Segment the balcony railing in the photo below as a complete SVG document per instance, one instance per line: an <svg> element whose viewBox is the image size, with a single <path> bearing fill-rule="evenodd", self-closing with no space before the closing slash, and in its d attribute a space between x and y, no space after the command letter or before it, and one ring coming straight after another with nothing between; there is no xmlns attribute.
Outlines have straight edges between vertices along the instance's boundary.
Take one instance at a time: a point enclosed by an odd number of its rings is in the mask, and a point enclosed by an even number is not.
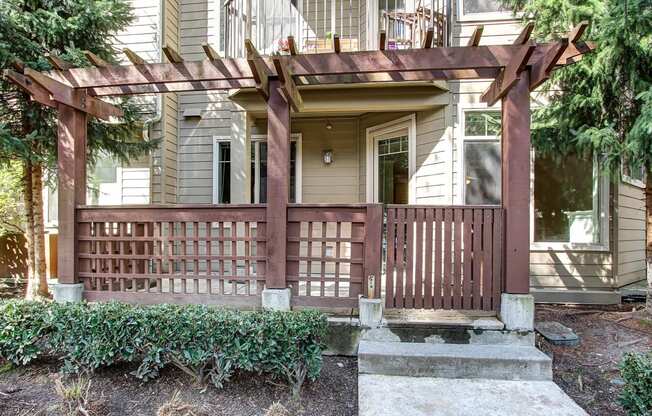
<svg viewBox="0 0 652 416"><path fill-rule="evenodd" d="M338 34L342 51L357 51L378 48L378 32L385 29L388 49L400 49L420 47L430 26L435 30L433 46L445 46L446 26L445 0L386 1L344 0L226 0L221 11L221 41L226 55L231 57L244 56L244 38L250 38L260 53L268 55L288 53L287 36L293 36L299 53L322 53L333 51L333 35Z"/></svg>

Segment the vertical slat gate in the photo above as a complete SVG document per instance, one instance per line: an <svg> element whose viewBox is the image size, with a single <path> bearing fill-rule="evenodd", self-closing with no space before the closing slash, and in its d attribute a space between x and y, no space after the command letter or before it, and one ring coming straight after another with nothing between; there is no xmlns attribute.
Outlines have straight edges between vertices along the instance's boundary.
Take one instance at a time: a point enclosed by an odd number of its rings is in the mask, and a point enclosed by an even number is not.
<svg viewBox="0 0 652 416"><path fill-rule="evenodd" d="M422 206L388 205L387 210L386 231L386 245L385 302L387 308L481 310L489 311L498 309L502 284L502 226L503 210L498 207L476 206L448 206L442 207Z"/></svg>

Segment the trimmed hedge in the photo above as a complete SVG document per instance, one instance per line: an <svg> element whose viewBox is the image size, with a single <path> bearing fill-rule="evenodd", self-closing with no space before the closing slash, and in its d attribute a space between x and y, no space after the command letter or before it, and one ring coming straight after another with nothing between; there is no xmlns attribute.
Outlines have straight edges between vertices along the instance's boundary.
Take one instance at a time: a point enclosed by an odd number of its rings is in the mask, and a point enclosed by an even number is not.
<svg viewBox="0 0 652 416"><path fill-rule="evenodd" d="M620 397L620 402L623 406L630 416L647 416L652 415L652 351L644 354L629 353L625 354L620 366L621 375L625 383L623 390Z"/></svg>
<svg viewBox="0 0 652 416"><path fill-rule="evenodd" d="M76 303L61 304L12 300L0 302L0 357L19 365L25 365L42 355L56 356L63 360L63 371L76 373L87 372L121 362L140 362L139 368L133 374L144 381L157 377L160 370L171 364L194 376L200 383L209 383L221 387L235 372L242 371L268 374L288 381L297 393L305 378L316 379L321 369L321 357L327 325L325 316L317 311L285 312L252 312L236 311L196 305L172 305L134 306L115 302L98 304Z"/></svg>

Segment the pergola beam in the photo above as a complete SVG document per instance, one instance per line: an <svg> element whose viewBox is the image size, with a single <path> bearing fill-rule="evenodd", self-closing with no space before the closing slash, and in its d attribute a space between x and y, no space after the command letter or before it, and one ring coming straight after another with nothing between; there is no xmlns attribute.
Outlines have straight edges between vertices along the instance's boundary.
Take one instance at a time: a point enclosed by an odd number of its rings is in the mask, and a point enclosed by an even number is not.
<svg viewBox="0 0 652 416"><path fill-rule="evenodd" d="M245 39L245 46L247 53L247 61L256 84L256 88L263 96L266 101L269 97L269 77L272 73L269 68L256 49L250 39Z"/></svg>
<svg viewBox="0 0 652 416"><path fill-rule="evenodd" d="M432 46L433 41L434 37L434 29L432 26L427 29L425 37L423 43L422 48L427 49L431 48Z"/></svg>
<svg viewBox="0 0 652 416"><path fill-rule="evenodd" d="M273 62L281 84L281 89L287 101L295 112L300 112L303 107L303 100L288 68L279 59L275 58Z"/></svg>
<svg viewBox="0 0 652 416"><path fill-rule="evenodd" d="M121 109L103 101L88 95L85 90L74 89L30 68L25 68L25 75L44 89L48 91L52 100L65 105L105 120L109 120L113 117L122 117L123 113Z"/></svg>
<svg viewBox="0 0 652 416"><path fill-rule="evenodd" d="M573 28L569 34L568 37L570 43L575 43L579 41L588 27L589 23L588 21L582 21Z"/></svg>
<svg viewBox="0 0 652 416"><path fill-rule="evenodd" d="M552 48L531 67L530 82L530 89L534 90L549 78L552 71L560 58L567 48L569 44L568 38L563 38L557 43L556 47Z"/></svg>
<svg viewBox="0 0 652 416"><path fill-rule="evenodd" d="M96 55L90 51L86 50L85 49L84 54L86 58L90 63L96 67L105 67L109 66L109 64L101 58Z"/></svg>
<svg viewBox="0 0 652 416"><path fill-rule="evenodd" d="M202 42L202 48L207 58L212 61L221 59L221 58L218 52L208 43L204 42L203 44Z"/></svg>
<svg viewBox="0 0 652 416"><path fill-rule="evenodd" d="M133 65L137 66L146 64L146 61L129 48L125 48L124 47L123 52L127 58Z"/></svg>
<svg viewBox="0 0 652 416"><path fill-rule="evenodd" d="M509 90L519 79L520 72L524 69L528 62L530 57L534 51L535 47L534 43L529 42L518 53L513 56L510 62L497 78L491 84L488 89L481 97L481 102L486 102L488 106L492 106L499 100L506 95Z"/></svg>
<svg viewBox="0 0 652 416"><path fill-rule="evenodd" d="M431 79L452 79L495 78L509 63L511 58L528 45L487 45L469 48L465 47L374 51L291 55L281 56L298 85L315 84L314 80L328 80L324 83L346 83L384 81L422 81L429 71ZM135 65L114 65L98 68L76 68L63 71L53 71L49 73L51 77L74 88L89 88L91 94L101 95L155 92L163 92L214 89L248 88L254 80L253 69L262 74L257 82L260 86L265 74L275 75L272 59L253 55L251 59L228 59L189 61L175 64L165 63L151 63ZM579 42L569 45L557 62L557 66L576 61L596 47L592 43ZM538 44L527 65L533 66L553 48L557 48L555 43Z"/></svg>
<svg viewBox="0 0 652 416"><path fill-rule="evenodd" d="M529 41L534 28L534 22L528 22L513 43L516 45L521 45L526 43Z"/></svg>
<svg viewBox="0 0 652 416"><path fill-rule="evenodd" d="M471 36L468 41L467 46L470 47L475 47L479 46L479 45L482 35L484 29L484 25L480 25L476 26Z"/></svg>
<svg viewBox="0 0 652 416"><path fill-rule="evenodd" d="M67 70L74 67L72 64L60 58L54 54L50 53L46 53L45 56L48 61L51 65L54 68L61 71L66 70Z"/></svg>
<svg viewBox="0 0 652 416"><path fill-rule="evenodd" d="M333 48L335 53L338 54L341 52L340 37L338 34L334 34L333 37Z"/></svg>
<svg viewBox="0 0 652 416"><path fill-rule="evenodd" d="M297 49L295 40L294 36L291 36L291 35L287 37L288 48L291 55L297 55Z"/></svg>
<svg viewBox="0 0 652 416"><path fill-rule="evenodd" d="M51 97L50 92L40 85L32 81L29 77L12 70L5 70L3 76L28 93L33 100L41 104L52 108L56 108L57 104Z"/></svg>
<svg viewBox="0 0 652 416"><path fill-rule="evenodd" d="M178 52L171 47L166 45L162 47L162 49L169 62L174 63L181 63L184 61L183 59Z"/></svg>

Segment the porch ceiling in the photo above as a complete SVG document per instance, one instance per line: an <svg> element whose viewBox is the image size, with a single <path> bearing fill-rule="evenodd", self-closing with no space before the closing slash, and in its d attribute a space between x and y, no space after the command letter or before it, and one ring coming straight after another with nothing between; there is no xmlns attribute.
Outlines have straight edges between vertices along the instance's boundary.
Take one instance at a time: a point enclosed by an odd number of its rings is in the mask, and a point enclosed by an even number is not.
<svg viewBox="0 0 652 416"><path fill-rule="evenodd" d="M408 86L404 84L377 84L367 88L353 88L349 86L341 86L326 88L313 88L303 87L299 89L304 107L295 116L310 117L325 115L351 116L372 112L411 111L421 111L449 104L449 92L440 85L422 82L412 84ZM241 89L230 94L229 98L255 117L267 117L267 104L261 95L254 89Z"/></svg>

